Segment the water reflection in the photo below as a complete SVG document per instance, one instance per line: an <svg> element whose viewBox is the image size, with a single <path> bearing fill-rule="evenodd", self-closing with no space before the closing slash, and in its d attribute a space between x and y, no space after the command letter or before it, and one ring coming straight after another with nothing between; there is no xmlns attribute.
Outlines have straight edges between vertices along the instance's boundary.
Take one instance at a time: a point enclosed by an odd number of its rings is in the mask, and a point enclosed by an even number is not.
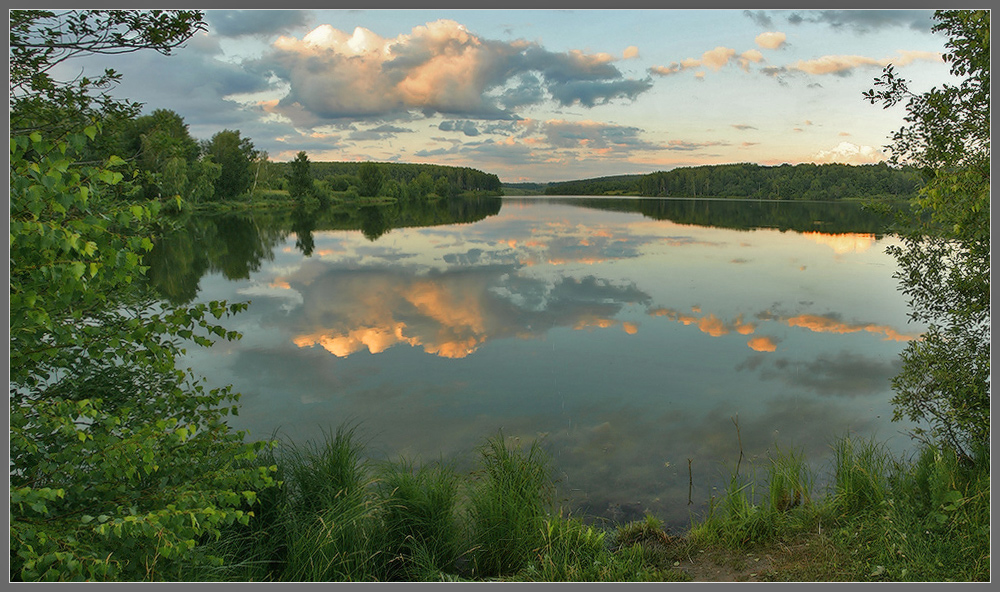
<svg viewBox="0 0 1000 592"><path fill-rule="evenodd" d="M284 277L281 281L300 294L304 305L282 324L297 331L292 343L300 347L320 346L340 358L364 350L376 355L399 343L421 348L424 352L447 358L464 358L489 340L514 337L524 339L540 338L553 327L612 326L611 320L626 304L646 302L649 297L631 286L618 286L594 277L562 278L553 283L537 278L516 276L517 265L489 265L482 267L459 264L457 268L425 275L404 267L358 270L331 264L320 274L307 270ZM476 261L480 257L467 254L450 260Z"/></svg>
<svg viewBox="0 0 1000 592"><path fill-rule="evenodd" d="M904 341L919 337L919 327L908 326L904 300L895 290L893 261L883 250L894 239L876 233L874 221L852 222L858 213L823 212L814 205L800 208L802 231L777 228L799 219L786 211L770 222L723 204L717 224L698 225L716 205L686 204L676 211L641 200L595 200L598 204L525 199L410 212L401 206L372 213L335 212L314 217L288 212L241 218L240 240L231 248L216 240L227 226L206 218L193 223L185 239L159 245L157 281L179 299L195 290L199 299L252 300L249 311L228 321L245 335L242 341L190 354L191 366L215 384L232 384L244 395L236 426L262 438L277 430L294 439L312 438L345 420L360 419L377 455L457 459L460 467L470 467L475 446L501 428L511 437L540 438L553 457L561 494L573 508L617 520L638 518L648 510L679 526L704 507L739 452L733 423L738 417L744 453L752 457L795 444L817 463L829 459L828 443L849 430L891 438L906 426L891 424L890 385ZM687 459L691 459L695 505L688 507ZM766 211L792 204L749 204ZM905 450L909 440L900 436L891 445ZM246 237L255 233L258 244L248 249Z"/></svg>

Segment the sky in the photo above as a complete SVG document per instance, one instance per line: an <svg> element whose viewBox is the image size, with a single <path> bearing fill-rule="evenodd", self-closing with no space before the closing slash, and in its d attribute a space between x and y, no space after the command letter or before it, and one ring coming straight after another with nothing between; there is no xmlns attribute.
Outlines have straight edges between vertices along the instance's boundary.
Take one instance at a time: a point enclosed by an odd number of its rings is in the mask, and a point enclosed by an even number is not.
<svg viewBox="0 0 1000 592"><path fill-rule="evenodd" d="M181 114L194 137L205 140L223 129L237 129L275 161L288 161L304 150L312 161L336 160L426 163L471 167L497 174L503 182L545 182L667 170L680 166L749 162L765 165L837 162L863 164L882 161L892 133L904 125L904 106L884 109L861 98L888 63L919 92L954 81L942 56L947 38L931 31L931 10L596 10L375 10L207 10L206 27L168 57L151 51L68 62L64 73L71 78L84 69L110 67L124 75L114 94L144 103L144 110L169 109Z"/></svg>

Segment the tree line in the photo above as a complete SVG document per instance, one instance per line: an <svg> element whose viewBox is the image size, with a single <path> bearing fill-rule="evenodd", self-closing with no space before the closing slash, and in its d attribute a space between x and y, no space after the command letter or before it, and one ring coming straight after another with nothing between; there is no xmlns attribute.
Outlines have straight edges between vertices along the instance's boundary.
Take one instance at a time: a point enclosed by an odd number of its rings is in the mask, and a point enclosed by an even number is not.
<svg viewBox="0 0 1000 592"><path fill-rule="evenodd" d="M385 196L400 200L424 199L431 196L448 198L462 196L498 196L503 194L502 184L497 175L471 168L430 164L398 163L311 161L305 151L300 151L294 160L288 163L268 163L271 170L267 176L275 180L270 188L287 190L292 198L299 198L312 195L324 200L332 196L348 198Z"/></svg>
<svg viewBox="0 0 1000 592"><path fill-rule="evenodd" d="M787 200L835 200L847 198L889 198L906 199L914 196L924 182L919 171L911 166L891 167L884 163L868 165L822 164L811 164L764 166L751 163L732 164L685 167L642 175L623 175L554 183L549 184L543 191L548 195L627 195L651 197L727 197Z"/></svg>

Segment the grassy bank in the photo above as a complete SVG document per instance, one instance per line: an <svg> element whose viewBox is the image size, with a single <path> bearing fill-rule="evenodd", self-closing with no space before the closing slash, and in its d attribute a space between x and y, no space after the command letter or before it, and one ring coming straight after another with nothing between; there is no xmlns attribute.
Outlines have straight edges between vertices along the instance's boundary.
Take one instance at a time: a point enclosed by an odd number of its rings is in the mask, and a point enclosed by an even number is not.
<svg viewBox="0 0 1000 592"><path fill-rule="evenodd" d="M250 524L234 526L205 548L227 558L216 570L191 575L193 579L249 581L676 581L717 578L711 574L738 573L748 557L770 557L750 579L797 581L989 581L989 453L965 460L928 446L911 463L892 458L878 443L844 438L833 446L833 472L825 492L816 491L815 480L801 456L791 451L774 454L764 466L743 465L733 472L730 487L685 536L670 536L657 518L599 529L553 505L554 487L547 459L536 442L527 447L498 433L477 449L478 469L464 476L443 462L419 464L407 460L372 462L355 430L344 426L317 443L280 443L269 453L282 485L258 492Z"/></svg>

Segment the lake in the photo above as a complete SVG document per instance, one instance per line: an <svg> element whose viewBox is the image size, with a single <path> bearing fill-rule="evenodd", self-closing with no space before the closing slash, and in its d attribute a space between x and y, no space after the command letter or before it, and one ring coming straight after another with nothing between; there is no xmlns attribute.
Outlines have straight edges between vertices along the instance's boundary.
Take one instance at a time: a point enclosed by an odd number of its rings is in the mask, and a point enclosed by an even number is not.
<svg viewBox="0 0 1000 592"><path fill-rule="evenodd" d="M231 423L256 438L316 439L346 422L357 422L372 457L454 461L462 471L472 468L475 448L497 432L524 442L537 438L550 456L564 508L621 523L651 513L680 529L720 491L741 454L743 470L765 471L768 453L798 448L822 475L832 461L830 442L846 434L878 438L899 454L911 449L906 422L892 422L890 378L899 371L898 354L923 328L908 322L905 298L896 290L895 261L884 250L898 239L880 233L885 221L854 203L538 197L477 199L317 213L291 210L193 218L185 229L163 239L150 256L152 282L173 302L215 300L250 301L249 310L224 322L244 339L204 349L191 347L184 362L214 385L232 384L242 394L240 414Z"/></svg>

